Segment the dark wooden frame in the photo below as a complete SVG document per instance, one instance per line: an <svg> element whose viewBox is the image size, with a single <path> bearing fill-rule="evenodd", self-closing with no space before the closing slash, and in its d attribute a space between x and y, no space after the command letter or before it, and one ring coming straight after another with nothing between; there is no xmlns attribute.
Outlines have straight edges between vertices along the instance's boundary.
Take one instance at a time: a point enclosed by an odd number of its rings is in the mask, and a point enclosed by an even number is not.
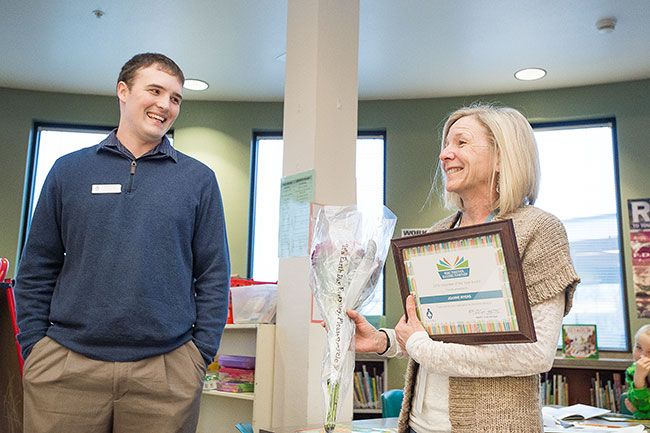
<svg viewBox="0 0 650 433"><path fill-rule="evenodd" d="M394 239L391 242L403 304L405 309L406 298L410 294L403 255L403 250L410 248L496 234L500 237L510 286L515 314L519 331L487 332L459 334L441 334L429 335L432 339L446 342L468 344L535 342L536 336L520 259L513 225L511 220L490 222L478 225Z"/></svg>

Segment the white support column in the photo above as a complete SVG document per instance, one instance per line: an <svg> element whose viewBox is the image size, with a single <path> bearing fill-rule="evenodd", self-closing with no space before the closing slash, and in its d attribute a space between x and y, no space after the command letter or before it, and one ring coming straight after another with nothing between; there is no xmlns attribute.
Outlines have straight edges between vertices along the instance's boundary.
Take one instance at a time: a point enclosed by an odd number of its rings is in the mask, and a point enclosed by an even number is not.
<svg viewBox="0 0 650 433"><path fill-rule="evenodd" d="M283 177L313 169L315 182L314 201L323 204L340 205L356 203L355 161L357 128L358 85L357 76L359 21L359 0L288 0L287 44L283 133L284 139ZM322 355L324 351L325 333L320 325L310 323L311 313L311 297L308 281L309 257L280 258L274 383L273 426L298 426L324 422L324 410L320 377ZM349 388L339 419L343 421L352 419L352 394Z"/></svg>

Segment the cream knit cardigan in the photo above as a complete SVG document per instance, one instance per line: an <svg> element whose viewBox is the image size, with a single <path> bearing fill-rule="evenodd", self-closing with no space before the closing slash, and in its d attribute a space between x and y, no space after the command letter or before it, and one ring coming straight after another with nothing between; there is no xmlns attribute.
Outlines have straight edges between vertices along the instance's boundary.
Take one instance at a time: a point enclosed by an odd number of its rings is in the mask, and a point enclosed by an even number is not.
<svg viewBox="0 0 650 433"><path fill-rule="evenodd" d="M519 377L497 377L475 378L449 377L449 414L453 433L529 433L542 432L539 395L539 375ZM554 297L561 292L565 292L565 315L571 307L573 294L579 281L569 254L568 242L563 225L556 217L532 206L525 206L512 213L494 220L512 219L514 227L530 304L535 305ZM398 424L398 433L409 432L409 418L419 364L410 359L406 373L403 402ZM453 215L436 223L430 230L434 232L451 228L459 215Z"/></svg>

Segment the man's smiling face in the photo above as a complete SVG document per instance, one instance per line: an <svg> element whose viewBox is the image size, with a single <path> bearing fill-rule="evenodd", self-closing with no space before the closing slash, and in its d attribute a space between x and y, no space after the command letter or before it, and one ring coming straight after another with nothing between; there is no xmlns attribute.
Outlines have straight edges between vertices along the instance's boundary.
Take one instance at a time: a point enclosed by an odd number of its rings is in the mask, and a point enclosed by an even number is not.
<svg viewBox="0 0 650 433"><path fill-rule="evenodd" d="M166 72L156 63L148 67L138 70L130 86L123 82L118 83L117 92L121 108L120 132L138 140L141 144L157 145L173 124L179 114L182 97L182 84L178 78Z"/></svg>

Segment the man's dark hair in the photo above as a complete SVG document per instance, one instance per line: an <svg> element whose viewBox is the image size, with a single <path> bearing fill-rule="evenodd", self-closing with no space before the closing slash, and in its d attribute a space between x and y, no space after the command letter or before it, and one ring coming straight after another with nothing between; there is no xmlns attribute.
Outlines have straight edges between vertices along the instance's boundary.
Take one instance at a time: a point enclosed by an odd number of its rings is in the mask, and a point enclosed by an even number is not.
<svg viewBox="0 0 650 433"><path fill-rule="evenodd" d="M163 54L157 53L142 53L134 56L128 61L123 66L118 77L117 82L123 81L130 88L137 71L155 64L162 70L177 78L183 84L185 80L183 72L175 62Z"/></svg>

